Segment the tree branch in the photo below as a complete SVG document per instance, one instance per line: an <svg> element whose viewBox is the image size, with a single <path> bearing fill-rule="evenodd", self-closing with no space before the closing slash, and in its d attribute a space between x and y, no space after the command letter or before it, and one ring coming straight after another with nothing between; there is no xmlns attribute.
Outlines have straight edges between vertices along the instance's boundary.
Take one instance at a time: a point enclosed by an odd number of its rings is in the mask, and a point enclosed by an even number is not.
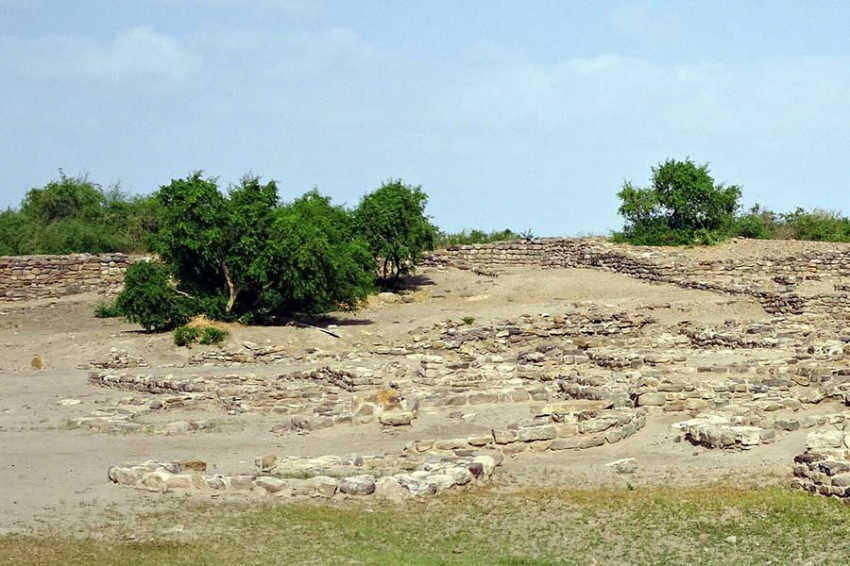
<svg viewBox="0 0 850 566"><path fill-rule="evenodd" d="M228 288L229 296L228 302L226 308L226 312L229 313L231 312L236 300L239 291L235 286L231 276L230 271L226 264L227 263L222 262L222 266L223 272L225 276L226 282Z"/></svg>

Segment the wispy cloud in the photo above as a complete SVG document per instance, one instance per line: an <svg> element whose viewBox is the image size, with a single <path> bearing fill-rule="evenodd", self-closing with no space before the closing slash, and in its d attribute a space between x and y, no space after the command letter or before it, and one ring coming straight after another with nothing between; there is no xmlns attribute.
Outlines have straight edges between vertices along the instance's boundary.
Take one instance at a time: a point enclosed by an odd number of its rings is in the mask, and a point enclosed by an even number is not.
<svg viewBox="0 0 850 566"><path fill-rule="evenodd" d="M0 37L0 67L17 75L34 79L71 81L75 80L121 82L129 79L153 80L179 83L197 68L200 62L200 58L188 50L175 38L158 32L150 27L134 27L121 32L110 41L100 42L88 37L75 35L55 35L29 39L8 36Z"/></svg>

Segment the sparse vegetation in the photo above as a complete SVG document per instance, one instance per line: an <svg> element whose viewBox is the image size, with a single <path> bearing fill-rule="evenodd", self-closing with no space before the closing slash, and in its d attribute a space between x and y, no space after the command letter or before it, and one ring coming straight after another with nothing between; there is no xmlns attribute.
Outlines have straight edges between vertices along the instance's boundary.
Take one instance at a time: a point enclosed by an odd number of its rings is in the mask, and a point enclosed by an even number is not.
<svg viewBox="0 0 850 566"><path fill-rule="evenodd" d="M442 248L458 245L467 245L491 243L501 241L509 241L522 238L522 235L509 229L488 232L481 230L473 229L471 230L464 230L455 233L439 232L437 240L436 246Z"/></svg>
<svg viewBox="0 0 850 566"><path fill-rule="evenodd" d="M758 205L739 217L734 227L733 235L747 238L768 239L780 239L835 242L850 242L850 218L842 216L839 212L816 209L810 212L799 208L789 213L776 213Z"/></svg>
<svg viewBox="0 0 850 566"><path fill-rule="evenodd" d="M843 563L850 548L845 532L850 509L841 502L781 488L738 489L722 487L682 488L667 486L659 489L521 490L510 493L473 493L415 505L415 513L405 506L368 507L352 502L343 506L289 502L285 504L219 504L186 502L140 516L134 525L110 537L79 539L60 533L0 537L0 563L21 566L40 564L88 565L161 564L267 564L269 556L286 556L286 564L443 565L579 565L592 564L737 565L766 564L783 565ZM187 525L183 535L162 533L162 526ZM114 528L121 529L122 521L113 519Z"/></svg>
<svg viewBox="0 0 850 566"><path fill-rule="evenodd" d="M94 314L96 318L114 318L120 316L120 312L117 307L115 302L104 302L106 301L98 303L95 307Z"/></svg>
<svg viewBox="0 0 850 566"><path fill-rule="evenodd" d="M196 267L175 274L181 286L215 287L215 293L203 292L203 311L225 316L235 311L254 319L268 282L259 264L269 259L256 252L269 237L275 220L288 205L280 205L275 182L260 183L259 178L249 175L223 195L215 179L203 179L199 173L173 182L148 196L130 196L116 185L106 190L83 175L70 178L60 170L59 177L41 188L30 189L18 208L0 212L0 255L137 252L166 252L166 263L179 263L168 252L184 261L189 257L204 260ZM759 205L741 213L739 203L742 188L715 183L707 165L670 159L652 169L652 184L644 189L627 182L618 194L622 202L618 212L626 219L624 229L612 235L615 241L644 245L678 245L713 244L730 237L850 242L850 219L839 212L819 209L777 213ZM394 179L364 197L354 211L344 211L347 227L342 231L368 248L380 270L380 282L387 283L412 271L424 252L436 248L533 238L532 232L467 230L453 233L439 231L425 214L428 197L420 188ZM192 237L192 245L182 246L180 236ZM223 265L230 271L232 281L228 284ZM303 297L284 302L304 304ZM163 210L166 202L172 212Z"/></svg>
<svg viewBox="0 0 850 566"><path fill-rule="evenodd" d="M202 345L220 345L228 338L228 332L212 326L192 326L186 325L175 329L173 335L175 345L180 347L189 346L195 343L199 343Z"/></svg>
<svg viewBox="0 0 850 566"><path fill-rule="evenodd" d="M462 317L461 321L466 325L471 325L475 322L475 318L470 316L464 316L466 317Z"/></svg>
<svg viewBox="0 0 850 566"><path fill-rule="evenodd" d="M182 326L175 329L173 333L174 343L176 346L181 347L188 346L198 341L201 335L201 330L199 327L189 326Z"/></svg>
<svg viewBox="0 0 850 566"><path fill-rule="evenodd" d="M207 326L202 329L200 341L198 342L202 345L220 345L228 338L228 332L211 326Z"/></svg>

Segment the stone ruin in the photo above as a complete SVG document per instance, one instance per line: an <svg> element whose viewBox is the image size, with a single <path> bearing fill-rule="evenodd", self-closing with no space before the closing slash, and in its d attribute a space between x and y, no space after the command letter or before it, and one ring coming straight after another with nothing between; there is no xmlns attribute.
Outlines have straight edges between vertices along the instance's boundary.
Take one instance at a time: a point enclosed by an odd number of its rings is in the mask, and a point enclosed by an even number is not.
<svg viewBox="0 0 850 566"><path fill-rule="evenodd" d="M391 434L397 431L417 437L384 454L302 458L258 456L256 469L211 475L204 462L151 461L113 466L107 475L115 484L154 491L184 491L188 493L263 493L283 497L345 497L372 496L402 499L469 487L488 480L503 462L532 453L569 453L626 441L654 418L672 418L671 438L710 450L761 450L797 430L811 430L809 449L795 460L795 486L824 495L850 498L850 471L844 427L850 415L850 245L818 246L796 255L707 261L685 250L622 246L591 238L534 240L452 248L435 252L426 260L431 269L468 269L492 279L503 270L520 267L603 269L651 283L702 290L759 304L772 318L766 321L730 320L718 325L689 320L671 326L657 322L649 308L628 312L600 305L568 305L558 312L526 315L482 325L450 320L409 330L407 340L362 347L344 356L310 348L294 355L272 345L245 344L233 350L211 349L197 352L183 368L153 367L118 350L89 366L91 385L128 392L120 401L75 420L73 424L97 433L202 434L212 429L210 415L274 416L273 435L307 435L335 427L370 427ZM447 420L477 413L478 433L470 435L415 436L424 414ZM168 421L168 413L177 407L204 410L205 419Z"/></svg>

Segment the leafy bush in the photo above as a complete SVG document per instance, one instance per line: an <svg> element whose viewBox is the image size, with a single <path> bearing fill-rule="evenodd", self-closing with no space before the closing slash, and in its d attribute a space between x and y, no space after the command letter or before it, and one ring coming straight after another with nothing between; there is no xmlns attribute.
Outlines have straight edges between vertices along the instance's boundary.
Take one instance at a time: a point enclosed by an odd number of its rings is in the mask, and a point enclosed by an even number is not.
<svg viewBox="0 0 850 566"><path fill-rule="evenodd" d="M265 278L268 282L262 296L262 304L273 313L288 313L318 314L336 309L353 311L365 300L373 289L375 264L368 246L354 232L350 216L340 207L332 206L329 199L312 191L277 211L271 229L271 235L263 256L267 271Z"/></svg>
<svg viewBox="0 0 850 566"><path fill-rule="evenodd" d="M773 233L776 228L776 215L769 211L760 207L759 205L755 205L749 211L737 217L731 230L731 235L739 237L754 239L769 239L773 237Z"/></svg>
<svg viewBox="0 0 850 566"><path fill-rule="evenodd" d="M818 209L808 212L798 207L794 212L781 215L781 224L787 229L792 239L838 242L845 242L850 241L850 219L842 216L837 212Z"/></svg>
<svg viewBox="0 0 850 566"><path fill-rule="evenodd" d="M213 319L260 321L282 315L317 314L339 309L348 311L359 306L373 289L375 263L368 246L356 233L352 217L345 209L332 205L329 199L314 190L288 204L280 204L275 182L261 183L257 177L245 177L225 195L220 192L215 179L206 179L197 173L161 188L157 196L160 207L157 230L151 242L175 282L166 289L180 300L174 302L187 312L202 313ZM158 320L177 320L169 314L172 303L145 303L149 316ZM220 337L210 335L207 339L215 343ZM134 292L128 286L124 293Z"/></svg>
<svg viewBox="0 0 850 566"><path fill-rule="evenodd" d="M188 346L198 341L201 336L202 332L200 328L192 326L182 326L175 329L173 333L174 343L176 346L181 347Z"/></svg>
<svg viewBox="0 0 850 566"><path fill-rule="evenodd" d="M106 191L83 176L69 178L60 171L60 178L41 188L34 188L28 192L18 210L8 209L0 214L0 255L42 254L63 254L79 252L97 253L142 251L147 248L150 233L156 229L157 208L150 197L129 197L116 187Z"/></svg>
<svg viewBox="0 0 850 566"><path fill-rule="evenodd" d="M471 325L475 322L475 318L470 316L466 316L461 318L461 321L466 325Z"/></svg>
<svg viewBox="0 0 850 566"><path fill-rule="evenodd" d="M850 242L850 220L837 212L817 209L810 212L799 208L789 213L775 213L756 204L751 210L737 218L733 231L733 235L747 238L770 239L785 239L840 242Z"/></svg>
<svg viewBox="0 0 850 566"><path fill-rule="evenodd" d="M482 244L503 241L507 241L521 239L521 235L509 229L498 231L486 232L481 230L473 229L454 233L439 232L436 243L436 247L442 248L460 245Z"/></svg>
<svg viewBox="0 0 850 566"><path fill-rule="evenodd" d="M200 340L200 344L205 345L219 345L226 340L228 336L228 332L211 326L205 326L202 331Z"/></svg>
<svg viewBox="0 0 850 566"><path fill-rule="evenodd" d="M139 324L149 331L165 331L184 324L195 312L189 299L179 294L170 280L170 274L167 267L160 263L141 261L135 263L128 268L125 274L124 289L118 297L115 307L120 314L128 320Z"/></svg>
<svg viewBox="0 0 850 566"><path fill-rule="evenodd" d="M112 303L102 302L95 306L94 314L96 318L114 318L120 316L120 312L114 302Z"/></svg>
<svg viewBox="0 0 850 566"><path fill-rule="evenodd" d="M182 326L174 330L173 336L175 345L182 347L197 343L204 345L219 345L225 341L229 335L226 331L210 326L205 326L201 327L195 326Z"/></svg>
<svg viewBox="0 0 850 566"><path fill-rule="evenodd" d="M437 230L425 214L428 197L419 187L407 185L400 180L386 182L378 189L362 198L354 214L357 230L367 243L375 260L380 264L382 281L396 279L412 271L422 257L424 251L433 249L437 236Z"/></svg>
<svg viewBox="0 0 850 566"><path fill-rule="evenodd" d="M637 188L627 181L618 195L622 202L618 212L627 221L623 231L615 236L618 240L641 245L711 244L720 241L729 234L734 224L741 190L738 186L726 186L714 182L707 165L698 166L688 158L684 161L668 160L652 170L652 185L646 188Z"/></svg>

